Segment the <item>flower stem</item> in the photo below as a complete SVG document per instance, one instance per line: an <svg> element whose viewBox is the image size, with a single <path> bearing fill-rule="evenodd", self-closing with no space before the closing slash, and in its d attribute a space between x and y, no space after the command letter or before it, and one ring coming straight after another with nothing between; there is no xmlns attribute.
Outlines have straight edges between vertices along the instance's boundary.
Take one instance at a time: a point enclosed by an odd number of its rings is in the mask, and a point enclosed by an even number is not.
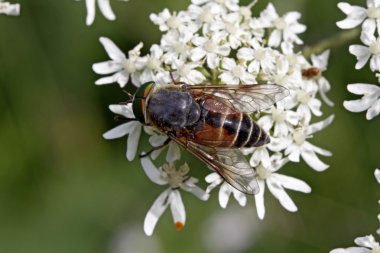
<svg viewBox="0 0 380 253"><path fill-rule="evenodd" d="M303 55L307 58L311 58L309 57L313 54L318 54L324 51L324 50L338 47L352 40L353 40L359 36L361 29L359 28L340 32L334 35L319 42L314 45L306 47L303 50Z"/></svg>

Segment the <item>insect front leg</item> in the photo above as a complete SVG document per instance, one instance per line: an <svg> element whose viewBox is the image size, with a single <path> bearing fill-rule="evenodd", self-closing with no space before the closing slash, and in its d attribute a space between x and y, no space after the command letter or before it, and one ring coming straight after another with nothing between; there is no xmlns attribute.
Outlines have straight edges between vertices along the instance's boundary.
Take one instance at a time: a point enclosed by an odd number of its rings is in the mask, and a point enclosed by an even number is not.
<svg viewBox="0 0 380 253"><path fill-rule="evenodd" d="M158 150L164 147L170 143L171 139L169 138L166 139L164 143L156 147L154 147L149 151L147 153L141 154L138 156L141 158L149 156L153 151Z"/></svg>
<svg viewBox="0 0 380 253"><path fill-rule="evenodd" d="M171 71L169 71L170 76L172 80L173 84L178 85L182 85L187 86L188 84L184 82L179 82L175 80L173 76L173 72Z"/></svg>

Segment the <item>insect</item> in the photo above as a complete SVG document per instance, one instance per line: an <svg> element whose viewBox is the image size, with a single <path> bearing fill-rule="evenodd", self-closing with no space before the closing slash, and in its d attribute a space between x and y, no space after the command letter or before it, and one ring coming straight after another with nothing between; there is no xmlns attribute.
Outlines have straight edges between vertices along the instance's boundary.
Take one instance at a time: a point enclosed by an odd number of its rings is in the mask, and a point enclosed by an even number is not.
<svg viewBox="0 0 380 253"><path fill-rule="evenodd" d="M189 85L181 83L176 83L172 85L159 86L152 82L148 82L139 87L132 98L132 108L137 120L146 125L154 126L161 132L169 137L163 145L155 148L141 156L146 156L154 150L162 147L171 141L175 142L204 162L211 168L217 172L231 185L243 193L252 194L258 193L259 189L256 177L256 173L239 149L241 147L257 147L270 142L270 137L251 118L248 114L267 108L288 95L289 91L285 88L276 84L246 85L235 86L229 85Z"/></svg>
<svg viewBox="0 0 380 253"><path fill-rule="evenodd" d="M311 68L303 69L302 70L302 76L309 79L316 77L321 73L321 70L319 68L315 67L309 67Z"/></svg>

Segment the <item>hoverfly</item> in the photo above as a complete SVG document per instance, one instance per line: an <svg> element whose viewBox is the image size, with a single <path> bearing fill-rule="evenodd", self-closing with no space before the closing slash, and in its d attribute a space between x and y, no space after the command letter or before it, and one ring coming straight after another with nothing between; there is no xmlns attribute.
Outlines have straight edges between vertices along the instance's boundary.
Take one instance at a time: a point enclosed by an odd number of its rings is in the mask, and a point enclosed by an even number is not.
<svg viewBox="0 0 380 253"><path fill-rule="evenodd" d="M276 84L244 85L237 86L227 85L189 85L182 83L176 83L172 85L159 86L152 82L145 83L138 88L132 99L132 108L137 120L146 125L151 125L170 138L162 146L154 148L143 156L149 155L153 150L158 149L172 141L177 143L201 160L218 173L231 185L240 191L247 194L256 194L259 190L255 171L238 148L245 147L257 147L271 142L269 136L251 118L249 114L267 108L288 95L289 91L285 88Z"/></svg>

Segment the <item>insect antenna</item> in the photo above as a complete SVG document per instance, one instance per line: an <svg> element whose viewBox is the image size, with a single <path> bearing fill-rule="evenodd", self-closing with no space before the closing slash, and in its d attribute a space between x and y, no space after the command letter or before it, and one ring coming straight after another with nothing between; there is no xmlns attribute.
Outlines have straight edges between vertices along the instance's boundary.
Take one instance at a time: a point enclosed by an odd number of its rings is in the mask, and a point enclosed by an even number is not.
<svg viewBox="0 0 380 253"><path fill-rule="evenodd" d="M122 91L126 94L127 94L128 98L129 99L125 102L123 103L131 103L133 100L133 95L129 92L125 90Z"/></svg>

